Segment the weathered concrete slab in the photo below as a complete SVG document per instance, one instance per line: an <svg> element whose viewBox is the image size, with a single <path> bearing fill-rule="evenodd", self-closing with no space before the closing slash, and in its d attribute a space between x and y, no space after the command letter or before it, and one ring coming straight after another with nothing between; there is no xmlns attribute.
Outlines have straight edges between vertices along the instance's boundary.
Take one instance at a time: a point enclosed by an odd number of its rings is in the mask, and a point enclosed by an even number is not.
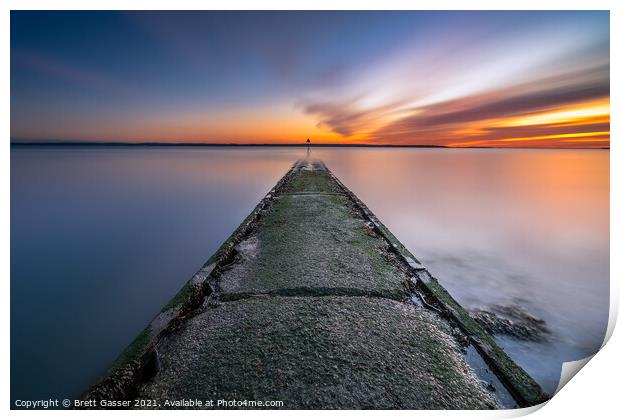
<svg viewBox="0 0 620 420"><path fill-rule="evenodd" d="M239 267L223 273L219 281L221 298L225 300L255 294L275 293L280 294L300 294L306 292L312 294L338 295L343 294L382 296L398 299L405 299L408 279L404 272L389 261L388 244L369 229L361 218L357 217L347 204L345 196L320 194L282 195L273 204L270 210L258 225L255 234L247 238L237 246L238 253L237 262ZM329 191L337 192L335 186ZM316 187L317 181L311 186Z"/></svg>
<svg viewBox="0 0 620 420"><path fill-rule="evenodd" d="M205 308L187 321L179 332L171 336L158 347L160 372L139 391L140 398L161 400L188 398L246 400L282 400L285 408L490 408L498 406L492 395L477 378L465 362L463 348L451 331L451 327L435 313L403 302L411 291L406 269L389 251L390 244L372 230L340 186L320 162L306 162L298 165L251 233L235 246L236 255L217 278L218 307Z"/></svg>
<svg viewBox="0 0 620 420"><path fill-rule="evenodd" d="M346 297L321 297L261 297L225 303L205 311L189 320L181 333L172 337L160 347L160 373L141 390L140 397L162 401L183 399L268 400L283 400L285 409L373 408L378 409L495 408L497 403L471 372L449 326L432 313L419 307L382 298Z"/></svg>
<svg viewBox="0 0 620 420"><path fill-rule="evenodd" d="M291 176L281 194L291 194L302 193L306 194L313 193L326 193L331 194L344 192L338 184L335 179L328 175L324 164L320 161L299 161L294 176Z"/></svg>
<svg viewBox="0 0 620 420"><path fill-rule="evenodd" d="M492 408L500 406L535 405L547 398L538 385L497 346L494 341L439 284L422 265L353 194L318 161L300 161L281 179L233 234L139 336L122 355L112 371L83 397L87 399L130 399L136 397L161 401L171 399L281 400L285 408ZM480 380L475 372L488 372L500 393ZM481 357L467 357L483 365L468 366L464 353L478 352Z"/></svg>

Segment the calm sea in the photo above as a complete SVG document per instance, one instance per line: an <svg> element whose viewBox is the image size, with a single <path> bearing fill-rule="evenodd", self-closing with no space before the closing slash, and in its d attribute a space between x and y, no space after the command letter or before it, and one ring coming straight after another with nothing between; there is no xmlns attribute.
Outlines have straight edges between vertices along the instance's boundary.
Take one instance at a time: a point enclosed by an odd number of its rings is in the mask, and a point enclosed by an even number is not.
<svg viewBox="0 0 620 420"><path fill-rule="evenodd" d="M135 336L217 248L296 160L307 156L304 148L184 147L12 147L11 158L11 399L74 398L94 382ZM338 177L360 197L466 308L487 308L495 304L518 304L546 322L552 333L550 342L530 343L499 337L500 344L550 393L557 387L562 362L584 358L599 349L607 326L609 296L609 151L596 150L552 150L316 148L311 156L322 159Z"/></svg>

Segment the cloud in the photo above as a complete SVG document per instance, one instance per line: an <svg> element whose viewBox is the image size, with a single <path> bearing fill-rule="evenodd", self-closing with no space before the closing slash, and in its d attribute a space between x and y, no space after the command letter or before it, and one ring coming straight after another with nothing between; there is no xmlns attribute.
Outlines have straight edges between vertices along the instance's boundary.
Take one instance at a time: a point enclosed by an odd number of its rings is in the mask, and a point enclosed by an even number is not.
<svg viewBox="0 0 620 420"><path fill-rule="evenodd" d="M606 112L604 102L609 100L609 65L585 67L493 90L479 92L454 99L422 105L424 97L407 95L407 89L403 89L400 101L394 94L391 99L382 98L380 91L367 95L360 95L347 100L321 100L324 94L313 100L301 101L299 105L305 114L316 117L318 126L344 137L371 143L396 144L450 144L466 139L475 141L568 134L582 132L605 132L609 130L608 104ZM592 101L599 101L596 112L604 111L597 119L585 118L579 106L592 107ZM565 121L569 116L573 121ZM533 115L537 118L524 118Z"/></svg>
<svg viewBox="0 0 620 420"><path fill-rule="evenodd" d="M593 101L609 101L609 79L605 80L584 82L580 84L566 83L549 88L540 83L528 86L517 86L489 93L479 94L409 110L410 113L378 128L366 137L370 141L380 143L449 144L466 139L474 141L491 140L499 140L505 138L522 138L540 136L560 135L582 132L604 132L609 130L609 116L600 116L596 122L581 115L580 104L586 107ZM519 116L532 115L544 115L551 112L547 121L543 118L517 123L514 119ZM572 109L568 114L575 120L571 123L562 120L559 115L567 109ZM557 121L553 121L554 113L558 113Z"/></svg>
<svg viewBox="0 0 620 420"><path fill-rule="evenodd" d="M400 129L407 128L414 130L419 128L458 123L462 123L523 114L527 114L560 107L567 104L599 98L609 95L609 85L607 81L588 86L568 86L556 89L533 92L494 99L480 98L481 104L460 108L461 103L471 103L473 98L442 103L426 108L421 114L401 119L392 125ZM444 109L455 109L459 110L444 113ZM389 131L389 126L383 129Z"/></svg>
<svg viewBox="0 0 620 420"><path fill-rule="evenodd" d="M133 89L131 87L118 81L103 76L95 72L72 65L62 61L57 60L41 55L19 50L11 50L11 62L54 78L59 79L91 89L95 89L104 92L112 91L117 92L122 91L129 92Z"/></svg>
<svg viewBox="0 0 620 420"><path fill-rule="evenodd" d="M392 103L381 106L363 109L359 107L356 100L345 102L302 102L300 105L306 114L313 115L318 118L317 126L328 129L345 137L361 134L373 129L386 116L399 106L399 103Z"/></svg>

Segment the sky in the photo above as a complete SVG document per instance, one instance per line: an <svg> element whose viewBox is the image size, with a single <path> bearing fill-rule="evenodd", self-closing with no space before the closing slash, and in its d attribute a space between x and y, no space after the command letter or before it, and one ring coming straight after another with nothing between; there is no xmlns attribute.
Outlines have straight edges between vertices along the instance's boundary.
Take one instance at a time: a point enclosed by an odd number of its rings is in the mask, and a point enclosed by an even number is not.
<svg viewBox="0 0 620 420"><path fill-rule="evenodd" d="M200 11L187 12L11 11L11 141L83 141L221 143L301 143L310 137L314 143L519 147L609 147L609 13L605 11L518 11L222 12Z"/></svg>

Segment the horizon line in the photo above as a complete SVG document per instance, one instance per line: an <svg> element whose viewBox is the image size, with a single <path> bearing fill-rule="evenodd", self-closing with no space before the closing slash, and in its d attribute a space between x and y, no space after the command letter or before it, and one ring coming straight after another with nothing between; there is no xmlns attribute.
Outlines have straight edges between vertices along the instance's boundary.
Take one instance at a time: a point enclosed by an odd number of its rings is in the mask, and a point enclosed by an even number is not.
<svg viewBox="0 0 620 420"><path fill-rule="evenodd" d="M406 144L380 144L358 143L354 144L348 143L312 143L309 145L305 143L214 143L205 142L203 143L193 142L133 142L111 141L81 141L59 140L33 140L15 141L11 140L10 146L114 146L135 147L154 146L175 147L173 146L190 147L289 147L344 147L391 148L421 148L480 149L584 149L609 150L611 146L585 147L539 146L456 146L425 144L416 145Z"/></svg>

